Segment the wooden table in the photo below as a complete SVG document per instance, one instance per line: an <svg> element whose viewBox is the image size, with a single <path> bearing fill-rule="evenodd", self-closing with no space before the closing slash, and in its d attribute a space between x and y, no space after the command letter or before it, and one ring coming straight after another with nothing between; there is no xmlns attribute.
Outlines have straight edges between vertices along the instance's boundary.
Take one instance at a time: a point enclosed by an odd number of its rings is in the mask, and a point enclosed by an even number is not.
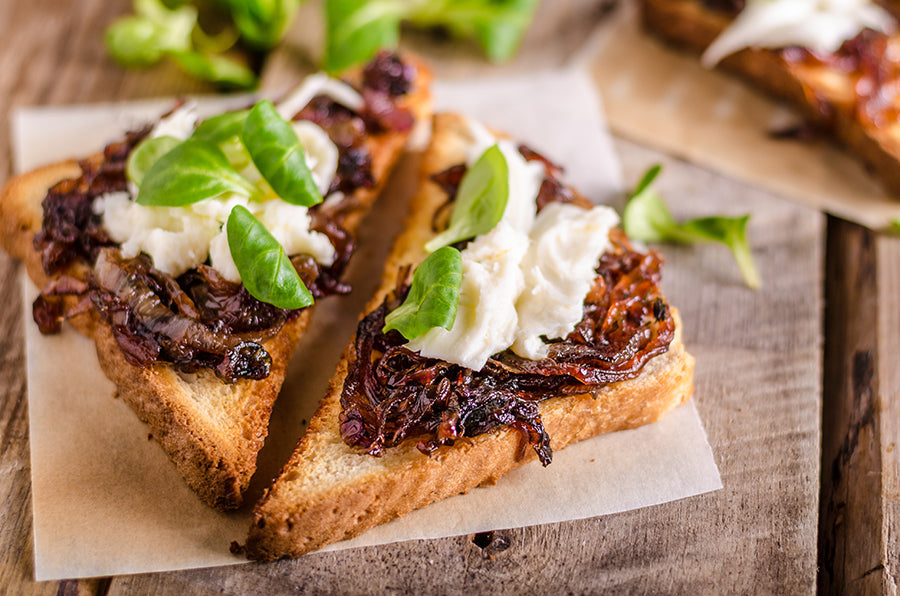
<svg viewBox="0 0 900 596"><path fill-rule="evenodd" d="M664 248L668 259L664 288L686 320L686 343L697 358L696 401L724 481L723 491L623 514L559 524L316 555L293 561L171 573L45 583L33 583L28 431L22 312L17 264L0 253L0 433L0 494L6 511L0 524L0 591L11 593L110 593L211 592L265 594L292 591L327 592L550 593L610 590L634 592L813 592L895 592L899 570L900 460L894 446L900 423L900 241L818 213L619 138L617 142L627 180L634 181L647 166L660 160L667 169L659 186L678 217L752 211L751 238L765 285L758 293L744 288L727 252L713 247ZM100 35L106 23L129 8L128 0L0 2L0 182L11 174L8 113L15 106L79 103L209 91L165 66L141 73L120 71L104 54ZM433 58L438 75L449 76L475 71L484 74L559 66L575 52L604 15L604 3L585 0L547 1L516 62L502 67L485 66L467 50L414 37L408 43ZM265 64L263 87L277 88L305 57L299 47L315 41L297 36Z"/></svg>

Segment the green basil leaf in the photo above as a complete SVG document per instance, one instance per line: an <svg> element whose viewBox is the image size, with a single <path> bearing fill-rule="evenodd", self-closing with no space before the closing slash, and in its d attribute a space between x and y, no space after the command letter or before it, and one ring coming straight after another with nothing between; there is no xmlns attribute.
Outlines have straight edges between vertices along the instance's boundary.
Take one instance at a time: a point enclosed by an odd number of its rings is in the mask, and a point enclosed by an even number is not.
<svg viewBox="0 0 900 596"><path fill-rule="evenodd" d="M139 187L146 173L158 159L182 142L174 137L165 135L160 137L148 138L140 142L129 154L126 166L126 175L128 179Z"/></svg>
<svg viewBox="0 0 900 596"><path fill-rule="evenodd" d="M371 59L382 47L396 47L399 41L401 19L408 15L414 2L405 3L394 0L328 0L325 4L326 28L326 48L323 64L325 70L332 73L341 71Z"/></svg>
<svg viewBox="0 0 900 596"><path fill-rule="evenodd" d="M243 125L250 110L240 110L220 114L203 120L192 133L191 138L206 141L216 145L220 145L235 138L239 138L243 129Z"/></svg>
<svg viewBox="0 0 900 596"><path fill-rule="evenodd" d="M259 300L284 309L297 309L309 306L314 302L313 297L300 278L283 248L261 223L244 207L237 205L232 210L226 223L226 230L230 253L241 276L242 282L250 294Z"/></svg>
<svg viewBox="0 0 900 596"><path fill-rule="evenodd" d="M136 199L136 203L147 206L183 206L229 193L234 193L252 198L258 195L259 190L232 168L222 151L213 144L199 140L190 139L179 144L158 159L145 174Z"/></svg>
<svg viewBox="0 0 900 596"><path fill-rule="evenodd" d="M446 246L433 252L416 268L408 295L402 304L386 316L383 331L397 330L409 341L436 327L451 329L455 320L458 307L462 280L462 260L460 251L452 247Z"/></svg>
<svg viewBox="0 0 900 596"><path fill-rule="evenodd" d="M199 79L211 82L227 88L248 89L255 87L257 83L257 78L253 71L245 65L224 55L212 54L205 54L190 50L166 52L182 70Z"/></svg>
<svg viewBox="0 0 900 596"><path fill-rule="evenodd" d="M449 245L487 232L494 228L503 216L509 196L509 169L506 159L498 146L494 145L482 154L462 178L447 229L426 244L426 250L432 251L442 246Z"/></svg>
<svg viewBox="0 0 900 596"><path fill-rule="evenodd" d="M750 216L730 217L713 216L690 220L680 224L676 222L662 199L651 186L661 168L657 165L647 172L632 194L625 207L622 219L624 231L631 238L645 242L677 243L688 244L703 242L714 242L723 244L731 251L747 286L754 289L760 287L760 278L752 257L752 252L746 237L746 227Z"/></svg>
<svg viewBox="0 0 900 596"><path fill-rule="evenodd" d="M322 202L322 197L306 163L304 151L292 126L279 115L271 101L263 99L251 109L243 126L241 138L254 164L262 176L282 200L295 205L310 206Z"/></svg>

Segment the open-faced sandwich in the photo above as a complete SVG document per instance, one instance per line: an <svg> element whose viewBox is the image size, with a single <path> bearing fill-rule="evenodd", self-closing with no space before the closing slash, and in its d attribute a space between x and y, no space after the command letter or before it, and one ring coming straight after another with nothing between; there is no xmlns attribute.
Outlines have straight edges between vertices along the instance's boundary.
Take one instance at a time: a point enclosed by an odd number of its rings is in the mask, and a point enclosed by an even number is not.
<svg viewBox="0 0 900 596"><path fill-rule="evenodd" d="M338 366L328 392L292 456L254 510L246 550L249 558L262 560L298 556L366 530L425 505L494 481L513 469L535 458L550 465L553 451L596 435L651 423L692 395L693 360L682 344L680 319L660 291L661 257L653 251L637 251L617 227L618 217L611 208L595 205L560 181L561 170L534 150L492 133L476 122L450 113L436 116L431 144L424 157L422 184L384 270L382 285L368 306Z"/></svg>
<svg viewBox="0 0 900 596"><path fill-rule="evenodd" d="M702 64L711 68L718 65L749 80L758 87L788 101L816 126L830 130L836 138L876 173L893 193L900 193L900 138L896 125L900 100L900 39L897 35L897 20L883 8L869 0L641 0L643 20L647 28L668 41L702 54Z"/></svg>
<svg viewBox="0 0 900 596"><path fill-rule="evenodd" d="M45 334L57 331L64 320L95 340L100 363L122 399L131 405L175 463L189 485L208 505L225 510L239 506L254 469L290 356L306 328L315 299L348 291L340 276L354 248L353 232L386 180L415 122L427 117L429 109L428 74L422 66L384 52L346 81L314 74L276 104L264 99L247 108L198 121L192 102L179 105L154 124L129 133L93 157L48 166L10 180L0 198L0 239L6 250L23 261L41 292L33 307L34 319Z"/></svg>

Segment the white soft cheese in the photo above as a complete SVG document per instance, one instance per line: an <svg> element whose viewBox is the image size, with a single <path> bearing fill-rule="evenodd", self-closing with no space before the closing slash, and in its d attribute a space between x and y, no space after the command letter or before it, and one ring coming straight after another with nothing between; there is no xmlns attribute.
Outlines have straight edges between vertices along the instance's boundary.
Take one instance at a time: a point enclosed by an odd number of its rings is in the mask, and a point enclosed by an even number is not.
<svg viewBox="0 0 900 596"><path fill-rule="evenodd" d="M102 214L104 225L113 240L120 244L123 256L130 258L144 252L150 256L156 268L174 277L209 260L212 266L229 281L240 282L241 278L232 259L223 227L233 207L239 204L247 208L268 229L289 255L309 253L318 263L328 266L334 262L335 251L326 235L310 230L310 220L307 208L290 204L278 199L256 202L234 195L201 201L184 207L144 207L130 199L138 190L132 187L129 193L110 193L98 198L94 204L95 211ZM338 163L338 151L324 130L312 122L296 121L292 126L304 148L305 159L315 183L322 194L327 192L335 176ZM151 132L151 136L169 135L181 139L188 138L197 124L195 106L189 102L159 121ZM241 172L251 182L260 182L261 176L250 162Z"/></svg>
<svg viewBox="0 0 900 596"><path fill-rule="evenodd" d="M592 285L598 260L609 247L609 232L619 221L618 215L610 207L598 206L588 210L568 204L552 203L545 207L537 217L530 233L530 245L521 265L524 275L525 287L516 304L518 323L515 341L511 349L523 358L538 359L548 356L548 347L540 337L560 338L569 334L583 317L583 302Z"/></svg>
<svg viewBox="0 0 900 596"><path fill-rule="evenodd" d="M509 199L501 221L493 230L476 238L461 253L463 271L459 305L452 329L434 328L408 343L408 347L427 357L437 358L479 371L491 356L511 346L521 356L534 359L546 356L547 348L540 336L555 338L567 335L582 318L582 304L595 276L594 269L599 257L608 246L609 229L619 221L614 211L604 206L586 210L570 205L550 204L536 217L536 198L545 173L543 163L526 161L511 142L497 139L480 125L472 123L470 127L473 142L466 156L470 165L490 146L498 143L509 168Z"/></svg>
<svg viewBox="0 0 900 596"><path fill-rule="evenodd" d="M839 49L843 42L854 37L865 27L885 32L892 31L896 26L893 17L883 9L868 0L748 0L746 7L731 24L707 49L702 58L703 65L710 68L727 56L745 48L782 48L790 46L801 46L820 53L832 53Z"/></svg>
<svg viewBox="0 0 900 596"><path fill-rule="evenodd" d="M286 96L276 107L279 114L288 121L317 95L325 95L344 106L358 112L364 107L365 102L362 96L354 89L346 83L329 77L323 73L317 73L308 77L295 89Z"/></svg>
<svg viewBox="0 0 900 596"><path fill-rule="evenodd" d="M456 363L474 370L480 370L491 355L508 347L515 338L517 319L515 303L524 286L524 279L519 265L527 250L527 236L515 230L508 223L501 221L493 230L472 241L462 253L462 280L460 299L454 324L449 331L437 326L408 343L408 347L424 356Z"/></svg>
<svg viewBox="0 0 900 596"><path fill-rule="evenodd" d="M198 121L197 108L196 102L192 101L188 101L183 104L164 117L159 120L148 135L151 139L162 136L170 136L180 140L185 140L191 135Z"/></svg>
<svg viewBox="0 0 900 596"><path fill-rule="evenodd" d="M246 207L272 234L289 254L309 254L319 263L329 265L334 262L335 252L326 235L309 230L310 222L307 208L289 204L277 199L260 202L250 201L243 196L231 195L223 199L206 200L183 207L147 207L134 203L127 193L110 193L97 198L94 209L104 215L104 224L112 240L120 244L120 249L124 257L131 258L143 252L151 257L156 268L172 276L177 276L209 259L212 266L227 279L237 282L242 281L231 256L224 227L233 206L240 205Z"/></svg>

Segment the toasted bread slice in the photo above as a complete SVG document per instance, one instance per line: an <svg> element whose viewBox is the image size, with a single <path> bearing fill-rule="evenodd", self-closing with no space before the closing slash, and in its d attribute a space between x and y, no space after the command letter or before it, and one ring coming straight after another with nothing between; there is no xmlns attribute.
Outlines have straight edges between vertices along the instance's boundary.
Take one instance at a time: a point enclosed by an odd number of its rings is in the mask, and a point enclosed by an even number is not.
<svg viewBox="0 0 900 596"><path fill-rule="evenodd" d="M724 58L719 66L744 78L760 89L790 103L809 121L832 132L834 138L874 171L891 193L900 194L900 132L894 122L877 124L857 114L856 77L852 74L814 62L786 62L778 51L762 49L746 49ZM643 22L647 29L671 43L699 54L730 24L731 18L728 14L711 10L698 0L641 0Z"/></svg>
<svg viewBox="0 0 900 596"><path fill-rule="evenodd" d="M130 364L119 348L108 324L93 310L69 320L78 330L94 339L100 363L106 375L115 383L117 394L133 408L168 454L192 489L210 506L224 510L237 508L256 468L256 460L267 433L272 406L282 384L287 364L310 319L312 308L308 308L262 345L272 357L271 373L262 380L241 379L234 383L225 383L208 370L190 374L181 373L165 362L142 368ZM9 181L0 197L0 243L12 255L23 260L31 279L42 289L50 280L42 269L40 253L33 248L33 236L41 229L42 213L41 203L50 187L62 180L79 176L81 172L77 162L69 161L34 170ZM386 131L371 135L366 141L372 158L372 170L376 183L373 188L361 188L353 194L354 208L343 221L344 227L353 232L379 193L406 143L408 132ZM412 111L417 121L427 119L430 113L429 72L424 65L416 64L417 73L413 90L397 102ZM83 278L90 266L79 261L65 272Z"/></svg>
<svg viewBox="0 0 900 596"><path fill-rule="evenodd" d="M478 436L458 439L452 446L443 446L426 456L416 448L416 438L408 438L398 446L386 448L381 458L359 453L344 443L340 433L341 393L355 347L351 341L344 354L325 397L293 455L254 509L246 550L249 558L263 560L299 556L336 541L355 537L370 528L434 502L488 484L536 456L531 450L521 458L521 433L505 426ZM667 352L651 359L637 378L604 386L598 393L551 398L540 403L540 415L555 450L602 433L637 427L654 421L691 397L694 361L681 342L680 320L675 312L676 335ZM419 262L426 256L423 246L433 235L432 217L447 197L427 176L463 162L470 139L465 120L452 114L437 115L432 143L423 161L423 185L413 201L410 214L385 267L382 285L366 309L371 313L395 287L398 267Z"/></svg>

